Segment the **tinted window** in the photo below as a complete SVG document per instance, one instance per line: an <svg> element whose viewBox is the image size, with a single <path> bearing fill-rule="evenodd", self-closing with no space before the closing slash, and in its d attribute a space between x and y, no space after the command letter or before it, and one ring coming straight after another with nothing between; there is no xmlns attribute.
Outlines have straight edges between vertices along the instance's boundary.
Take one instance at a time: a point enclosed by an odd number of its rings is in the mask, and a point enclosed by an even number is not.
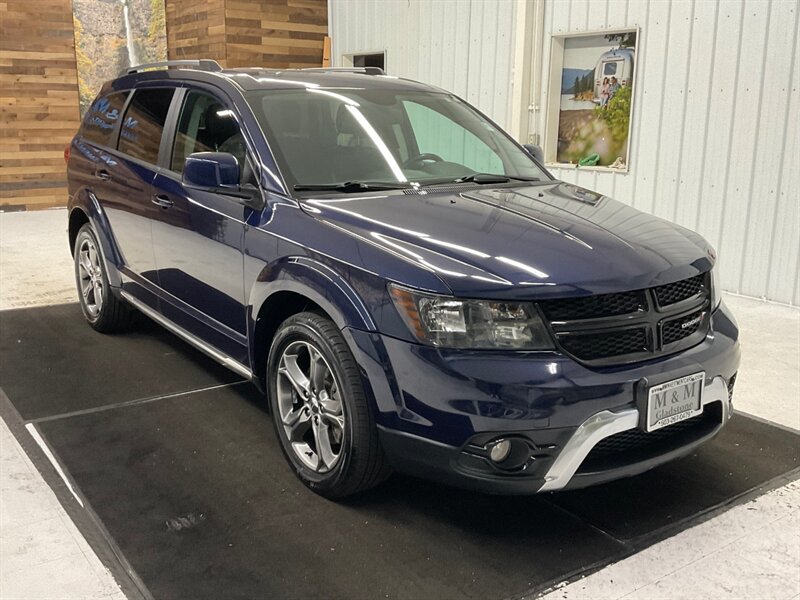
<svg viewBox="0 0 800 600"><path fill-rule="evenodd" d="M147 89L136 91L123 119L118 148L129 155L153 164L157 163L161 138L169 107L174 91L173 89Z"/></svg>
<svg viewBox="0 0 800 600"><path fill-rule="evenodd" d="M304 89L253 91L245 95L263 129L283 175L289 185L357 181L418 182L422 184L455 180L479 171L531 178L549 179L525 152L467 104L446 93L354 88L318 89L310 86Z"/></svg>
<svg viewBox="0 0 800 600"><path fill-rule="evenodd" d="M119 92L98 98L90 107L85 117L82 132L84 140L101 145L113 146L115 142L112 138L116 124L122 112L128 92Z"/></svg>
<svg viewBox="0 0 800 600"><path fill-rule="evenodd" d="M462 125L451 118L433 109L416 102L403 101L403 104L411 124L420 154L434 154L449 162L458 163L478 172L503 173L504 167L501 157L490 147Z"/></svg>
<svg viewBox="0 0 800 600"><path fill-rule="evenodd" d="M617 71L617 62L611 62L609 63L605 63L604 68L603 74L608 76L612 75L616 75Z"/></svg>
<svg viewBox="0 0 800 600"><path fill-rule="evenodd" d="M187 94L178 122L171 162L171 170L181 173L187 156L196 152L225 152L235 155L241 168L245 169L246 146L237 122L231 110L227 109L216 97L200 92L193 91Z"/></svg>

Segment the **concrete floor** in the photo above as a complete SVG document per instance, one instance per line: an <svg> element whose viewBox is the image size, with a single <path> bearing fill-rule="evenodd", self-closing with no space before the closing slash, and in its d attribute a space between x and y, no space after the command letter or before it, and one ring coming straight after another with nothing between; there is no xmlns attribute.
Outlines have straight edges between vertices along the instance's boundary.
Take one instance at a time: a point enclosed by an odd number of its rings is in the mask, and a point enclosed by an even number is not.
<svg viewBox="0 0 800 600"><path fill-rule="evenodd" d="M788 598L800 599L800 483L795 482L737 507L579 581L552 591L546 598ZM118 588L2 421L0 424L0 598L123 598ZM800 431L800 309L725 294L724 299L740 322L743 359L734 400L736 409ZM64 209L29 213L0 213L0 309L51 304L76 301L71 260L66 245L66 215Z"/></svg>

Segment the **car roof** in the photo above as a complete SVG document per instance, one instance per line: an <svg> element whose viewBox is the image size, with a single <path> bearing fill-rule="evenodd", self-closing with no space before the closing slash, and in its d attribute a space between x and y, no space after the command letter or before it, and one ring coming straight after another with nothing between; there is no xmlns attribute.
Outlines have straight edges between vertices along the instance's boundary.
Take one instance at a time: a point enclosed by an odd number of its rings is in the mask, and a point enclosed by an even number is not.
<svg viewBox="0 0 800 600"><path fill-rule="evenodd" d="M223 69L219 71L210 71L197 69L169 68L124 75L113 82L111 87L116 88L131 87L144 82L169 80L176 81L194 81L220 84L221 78L243 91L293 89L308 87L351 89L382 89L398 91L413 91L444 92L439 88L411 80L383 74L374 74L363 71L340 69L282 69L248 68Z"/></svg>

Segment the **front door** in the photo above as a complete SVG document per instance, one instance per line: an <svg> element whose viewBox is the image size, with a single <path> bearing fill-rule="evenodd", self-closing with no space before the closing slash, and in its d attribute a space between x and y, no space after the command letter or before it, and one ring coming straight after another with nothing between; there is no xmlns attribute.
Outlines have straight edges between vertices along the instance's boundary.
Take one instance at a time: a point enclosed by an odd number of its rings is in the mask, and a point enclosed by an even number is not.
<svg viewBox="0 0 800 600"><path fill-rule="evenodd" d="M180 181L186 157L195 152L213 151L234 153L242 167L248 166L246 146L233 111L224 105L222 101L205 91L191 90L186 93L178 116L173 144L166 165L155 178L155 195L164 202L159 218L154 221L153 235L159 283L162 290L162 311L172 321L243 364L248 362L246 335L246 301L243 280L243 238L246 218L252 211L235 198L184 187ZM244 178L250 177L248 168L242 168Z"/></svg>

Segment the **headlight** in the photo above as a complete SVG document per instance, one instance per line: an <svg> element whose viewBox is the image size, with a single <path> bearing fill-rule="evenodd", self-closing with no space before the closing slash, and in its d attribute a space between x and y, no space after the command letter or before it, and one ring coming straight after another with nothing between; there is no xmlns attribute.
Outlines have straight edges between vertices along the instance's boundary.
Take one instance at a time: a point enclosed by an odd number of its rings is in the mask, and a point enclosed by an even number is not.
<svg viewBox="0 0 800 600"><path fill-rule="evenodd" d="M389 290L396 307L406 324L421 342L440 347L479 349L544 350L553 349L553 343L533 304L529 303L456 299L451 297L426 294L391 285Z"/></svg>
<svg viewBox="0 0 800 600"><path fill-rule="evenodd" d="M711 286L711 312L715 311L719 306L721 302L721 290L719 289L718 280L715 267L712 267L710 274Z"/></svg>

